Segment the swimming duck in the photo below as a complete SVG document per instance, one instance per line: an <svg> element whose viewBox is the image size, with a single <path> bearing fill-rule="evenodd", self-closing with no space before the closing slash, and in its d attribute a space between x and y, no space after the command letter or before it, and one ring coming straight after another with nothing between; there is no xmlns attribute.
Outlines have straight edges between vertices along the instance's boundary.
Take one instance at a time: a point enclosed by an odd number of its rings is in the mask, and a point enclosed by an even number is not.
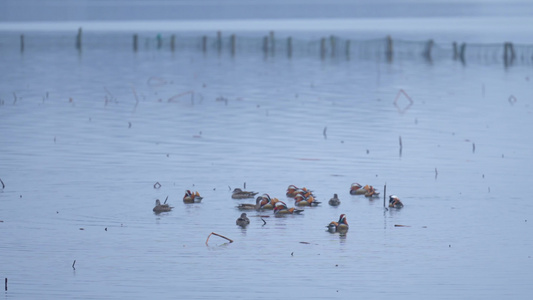
<svg viewBox="0 0 533 300"><path fill-rule="evenodd" d="M258 192L244 191L239 188L235 188L232 193L232 198L235 199L240 199L253 198L257 193Z"/></svg>
<svg viewBox="0 0 533 300"><path fill-rule="evenodd" d="M259 209L273 209L276 203L280 201L276 198L272 198L267 194L262 194L264 195L260 196L256 199L256 203L259 203Z"/></svg>
<svg viewBox="0 0 533 300"><path fill-rule="evenodd" d="M366 193L368 191L366 190L365 190L363 186L358 183L353 183L350 188L350 194L353 195L362 195Z"/></svg>
<svg viewBox="0 0 533 300"><path fill-rule="evenodd" d="M154 212L156 213L165 212L169 212L174 207L170 207L169 204L161 204L159 199L158 198L155 202L155 206L153 209Z"/></svg>
<svg viewBox="0 0 533 300"><path fill-rule="evenodd" d="M379 196L379 192L372 186L368 185L363 186L358 183L353 183L351 186L350 190L350 194L353 195L364 195L367 197L377 197Z"/></svg>
<svg viewBox="0 0 533 300"><path fill-rule="evenodd" d="M341 214L338 222L332 221L327 227L329 232L334 233L334 232L345 233L347 232L349 227L347 222L345 214Z"/></svg>
<svg viewBox="0 0 533 300"><path fill-rule="evenodd" d="M242 213L240 217L236 220L236 225L243 227L246 227L250 222L249 218L248 218L246 213Z"/></svg>
<svg viewBox="0 0 533 300"><path fill-rule="evenodd" d="M203 199L197 191L194 193L193 193L189 190L187 190L183 198L183 202L188 203L198 203Z"/></svg>
<svg viewBox="0 0 533 300"><path fill-rule="evenodd" d="M290 198L294 198L296 195L301 194L305 196L307 196L312 195L312 191L304 187L305 188L299 188L293 185L290 185L287 190L286 196Z"/></svg>
<svg viewBox="0 0 533 300"><path fill-rule="evenodd" d="M368 186L368 185L363 188L366 190L365 197L370 197L368 198L375 197L379 197L379 192L377 192L373 186Z"/></svg>
<svg viewBox="0 0 533 300"><path fill-rule="evenodd" d="M389 207L396 208L402 208L404 206L403 204L397 196L393 195L391 195L389 199Z"/></svg>
<svg viewBox="0 0 533 300"><path fill-rule="evenodd" d="M315 200L315 198L311 195L310 195L306 197L300 194L297 194L294 199L295 199L295 205L298 206L316 206L322 202L320 202Z"/></svg>
<svg viewBox="0 0 533 300"><path fill-rule="evenodd" d="M337 206L340 205L340 201L337 195L338 194L334 194L333 199L332 197L329 201L329 205L333 206Z"/></svg>
<svg viewBox="0 0 533 300"><path fill-rule="evenodd" d="M287 189L286 196L289 197L294 197L295 193L298 189L295 185L289 185L289 187Z"/></svg>
<svg viewBox="0 0 533 300"><path fill-rule="evenodd" d="M288 208L286 204L282 201L278 201L275 205L274 210L274 214L278 215L281 214L298 214L304 211L302 210L293 208Z"/></svg>
<svg viewBox="0 0 533 300"><path fill-rule="evenodd" d="M238 205L237 208L241 210L256 210L260 209L260 203L262 199L263 198L259 197L256 200L256 204L248 203L243 203Z"/></svg>

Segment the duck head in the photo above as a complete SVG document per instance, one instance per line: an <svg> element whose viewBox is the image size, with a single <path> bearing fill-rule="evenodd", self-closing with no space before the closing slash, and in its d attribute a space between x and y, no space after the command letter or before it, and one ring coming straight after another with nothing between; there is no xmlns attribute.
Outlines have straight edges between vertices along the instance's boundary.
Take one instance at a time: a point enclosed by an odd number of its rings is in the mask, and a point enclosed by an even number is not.
<svg viewBox="0 0 533 300"><path fill-rule="evenodd" d="M343 224L348 225L345 214L341 214L339 219L338 224Z"/></svg>
<svg viewBox="0 0 533 300"><path fill-rule="evenodd" d="M356 190L362 188L362 185L358 183L354 183L351 185L351 189L354 190Z"/></svg>

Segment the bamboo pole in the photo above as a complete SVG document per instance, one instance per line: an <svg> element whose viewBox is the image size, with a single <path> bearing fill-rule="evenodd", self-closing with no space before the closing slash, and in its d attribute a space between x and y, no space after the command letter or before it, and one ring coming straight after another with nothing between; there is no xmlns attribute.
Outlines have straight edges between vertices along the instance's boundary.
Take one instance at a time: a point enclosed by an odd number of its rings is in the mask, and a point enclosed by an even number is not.
<svg viewBox="0 0 533 300"><path fill-rule="evenodd" d="M268 44L269 44L268 40L268 36L264 36L263 41L263 51L265 56L269 55L268 54Z"/></svg>
<svg viewBox="0 0 533 300"><path fill-rule="evenodd" d="M81 52L82 46L82 30L81 26L78 30L78 33L76 37L76 49Z"/></svg>
<svg viewBox="0 0 533 300"><path fill-rule="evenodd" d="M393 58L393 41L390 35L388 35L386 39L386 54L387 60L388 62L392 62Z"/></svg>
<svg viewBox="0 0 533 300"><path fill-rule="evenodd" d="M271 55L274 56L275 52L275 36L274 31L270 31L269 35L270 37L270 45Z"/></svg>
<svg viewBox="0 0 533 300"><path fill-rule="evenodd" d="M386 207L386 183L384 186L383 201L383 206Z"/></svg>
<svg viewBox="0 0 533 300"><path fill-rule="evenodd" d="M331 53L331 57L334 57L336 52L336 40L335 36L331 35L330 38Z"/></svg>
<svg viewBox="0 0 533 300"><path fill-rule="evenodd" d="M288 57L291 58L292 58L292 37L288 37L287 40Z"/></svg>
<svg viewBox="0 0 533 300"><path fill-rule="evenodd" d="M346 41L345 50L347 60L350 60L350 45L351 41L349 40Z"/></svg>
<svg viewBox="0 0 533 300"><path fill-rule="evenodd" d="M235 55L236 47L236 38L235 34L232 34L230 39L231 41L231 55L233 56Z"/></svg>
<svg viewBox="0 0 533 300"><path fill-rule="evenodd" d="M174 52L175 50L175 43L176 37L173 33L173 35L171 35L171 43L170 48L171 46L171 51Z"/></svg>
<svg viewBox="0 0 533 300"><path fill-rule="evenodd" d="M434 41L431 39L427 41L426 46L424 53L424 57L429 61L433 60L432 59L432 57L431 52L433 47Z"/></svg>
<svg viewBox="0 0 533 300"><path fill-rule="evenodd" d="M161 49L162 45L162 38L161 34L158 34L156 38L157 40L157 48L160 49Z"/></svg>
<svg viewBox="0 0 533 300"><path fill-rule="evenodd" d="M320 54L322 61L325 57L326 49L326 40L327 39L323 38L321 39Z"/></svg>
<svg viewBox="0 0 533 300"><path fill-rule="evenodd" d="M218 31L217 34L217 50L219 54L220 54L220 53L222 49L222 40L221 31Z"/></svg>
<svg viewBox="0 0 533 300"><path fill-rule="evenodd" d="M465 57L466 47L466 43L462 43L460 49L459 55L460 59L464 65L465 62Z"/></svg>
<svg viewBox="0 0 533 300"><path fill-rule="evenodd" d="M202 38L202 51L205 53L207 50L207 37L205 34Z"/></svg>

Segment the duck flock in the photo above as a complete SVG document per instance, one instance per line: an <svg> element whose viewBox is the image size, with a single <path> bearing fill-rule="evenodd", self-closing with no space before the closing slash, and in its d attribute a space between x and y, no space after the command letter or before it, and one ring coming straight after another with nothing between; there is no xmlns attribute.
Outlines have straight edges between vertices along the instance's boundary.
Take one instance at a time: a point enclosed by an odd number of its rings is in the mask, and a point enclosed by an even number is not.
<svg viewBox="0 0 533 300"><path fill-rule="evenodd" d="M289 208L285 202L275 198L271 198L267 193L257 197L255 203L243 203L238 205L237 208L244 211L249 210L262 211L269 210L273 210L275 215L294 214L299 214L304 211L300 207L311 206L318 206L321 202L317 201L311 190L304 187L300 189L294 185L289 185L287 189L286 196L295 200L294 207ZM350 195L363 195L368 198L379 197L379 193L373 186L367 185L363 186L358 183L353 183L350 188ZM342 234L347 232L349 227L346 218L346 214L341 214L338 221L332 221L326 226L329 232L333 233L338 232ZM244 199L255 198L258 193L251 191L245 191L239 188L235 188L232 193L232 199ZM187 190L183 198L183 203L198 203L204 198L200 196L199 191L193 192ZM166 203L168 196L162 205L158 198L156 204L153 210L156 213L166 212L171 211L173 207ZM391 195L389 198L389 207L399 209L403 207L403 204L397 196ZM250 222L245 211L236 221L236 225L246 227ZM336 193L329 201L328 204L332 206L337 206L341 203Z"/></svg>

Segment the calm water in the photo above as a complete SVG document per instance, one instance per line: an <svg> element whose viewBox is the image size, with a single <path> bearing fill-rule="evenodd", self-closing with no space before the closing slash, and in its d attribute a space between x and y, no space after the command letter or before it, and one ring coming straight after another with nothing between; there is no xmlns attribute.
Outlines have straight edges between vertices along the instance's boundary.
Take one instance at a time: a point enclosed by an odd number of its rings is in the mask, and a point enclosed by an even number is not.
<svg viewBox="0 0 533 300"><path fill-rule="evenodd" d="M129 49L87 49L80 55L71 48L61 47L39 51L32 47L22 55L15 46L0 49L0 133L0 176L6 187L0 191L0 277L9 279L4 299L145 299L208 298L273 299L285 297L322 299L346 297L416 299L530 299L533 271L530 184L533 147L529 130L533 125L531 65L519 64L506 68L500 63L466 63L442 59L431 64L421 60L329 59L307 56L289 58L248 54L232 57L227 54L142 50L135 54ZM231 189L245 186L249 190L272 195L292 206L294 202L284 196L288 184L311 188L323 203L299 215L276 218L269 212L248 212L252 223L244 230L234 224L240 213L234 206L253 200L232 200ZM401 210L384 210L382 198L374 200L348 194L351 183L369 184L398 196L406 206ZM344 237L326 232L325 226L345 212L351 230ZM197 190L205 197L200 204L184 204L181 200L186 189ZM152 212L155 199L167 198L173 212L156 215ZM326 202L336 192L343 203L336 208ZM394 101L401 88L413 99L412 106L404 96ZM230 238L233 243L216 236L207 237L212 231Z"/></svg>

